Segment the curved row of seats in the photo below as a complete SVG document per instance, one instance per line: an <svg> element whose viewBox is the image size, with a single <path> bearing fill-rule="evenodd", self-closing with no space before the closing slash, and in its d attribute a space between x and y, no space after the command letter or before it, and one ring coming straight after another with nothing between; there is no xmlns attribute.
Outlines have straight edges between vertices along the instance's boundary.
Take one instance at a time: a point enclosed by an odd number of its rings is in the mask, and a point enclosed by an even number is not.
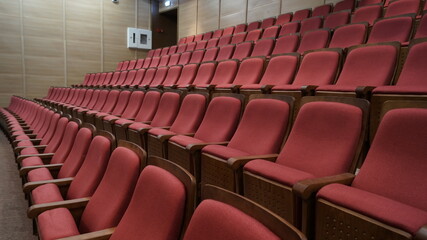
<svg viewBox="0 0 427 240"><path fill-rule="evenodd" d="M39 238L46 240L62 238L75 239L107 238L112 239L182 239L217 239L223 236L238 236L242 239L306 239L298 230L262 207L242 197L215 187L207 187L204 195L204 199L196 209L196 193L194 177L172 162L156 157L146 158L145 152L137 145L121 140L116 148L116 139L111 133L96 130L92 124L83 124L75 119L70 121L67 117L26 99L13 98L13 104L7 109L1 109L1 126L17 146L21 143L26 142L17 153L17 160L21 165L20 173L25 183L23 189L29 198L31 205L28 211L28 216L36 221ZM34 133L49 146L45 153L21 154L26 148L41 150L36 139L19 131ZM239 222L244 228L237 232L235 228L227 228L221 224L225 220L231 222ZM25 165L24 162L32 158L42 158L43 162ZM39 126L42 121L50 123L48 129ZM52 147L56 142L60 142L57 148ZM212 211L218 214L207 217ZM250 232L243 226L251 226ZM28 138L17 139L24 135ZM53 158L49 161L46 154Z"/></svg>

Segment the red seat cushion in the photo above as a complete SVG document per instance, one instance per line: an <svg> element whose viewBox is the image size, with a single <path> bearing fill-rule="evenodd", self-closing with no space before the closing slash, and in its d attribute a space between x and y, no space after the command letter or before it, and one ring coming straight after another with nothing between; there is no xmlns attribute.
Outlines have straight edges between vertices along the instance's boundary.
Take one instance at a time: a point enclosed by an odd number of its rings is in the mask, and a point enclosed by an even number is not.
<svg viewBox="0 0 427 240"><path fill-rule="evenodd" d="M29 148L26 148L22 150L21 149L20 155L26 155L39 154L39 153L36 148L32 147L27 147Z"/></svg>
<svg viewBox="0 0 427 240"><path fill-rule="evenodd" d="M44 164L41 158L37 157L29 157L22 160L21 165L22 167L33 166L43 165Z"/></svg>
<svg viewBox="0 0 427 240"><path fill-rule="evenodd" d="M30 182L39 181L52 180L53 178L50 172L47 168L40 168L32 170L27 174L27 180Z"/></svg>
<svg viewBox="0 0 427 240"><path fill-rule="evenodd" d="M252 154L246 152L235 149L230 147L219 145L209 145L205 147L202 150L203 153L207 153L221 158L223 159L227 159L233 157L244 156L248 156Z"/></svg>
<svg viewBox="0 0 427 240"><path fill-rule="evenodd" d="M105 117L102 119L110 121L110 120L117 119L121 119L118 117L113 115L109 115Z"/></svg>
<svg viewBox="0 0 427 240"><path fill-rule="evenodd" d="M38 216L38 221L39 233L40 239L47 240L51 240L80 234L78 230L73 217L68 209L63 208L59 208L44 212Z"/></svg>
<svg viewBox="0 0 427 240"><path fill-rule="evenodd" d="M177 134L173 132L162 128L153 128L149 130L149 134L156 136L163 135L172 135Z"/></svg>
<svg viewBox="0 0 427 240"><path fill-rule="evenodd" d="M121 119L118 120L114 123L118 125L123 125L127 123L134 123L134 121L126 119L121 118Z"/></svg>
<svg viewBox="0 0 427 240"><path fill-rule="evenodd" d="M139 122L137 122L132 124L128 127L131 129L138 130L144 128L150 128L153 126Z"/></svg>
<svg viewBox="0 0 427 240"><path fill-rule="evenodd" d="M28 140L30 139L27 135L23 134L18 136L14 139L17 140ZM33 144L29 141L22 141L18 143L18 146L29 146L33 146L31 145ZM31 143L30 145L27 144L29 142L30 143ZM22 144L25 143L26 143L26 144Z"/></svg>
<svg viewBox="0 0 427 240"><path fill-rule="evenodd" d="M427 224L427 212L422 210L382 196L355 188L339 184L331 184L321 189L317 195L319 198L323 198L331 202L345 207L380 221L397 228L407 231L412 234L415 234L423 225Z"/></svg>
<svg viewBox="0 0 427 240"><path fill-rule="evenodd" d="M196 138L191 137L183 135L178 135L173 137L169 140L172 142L174 142L180 145L185 147L186 146L190 144L201 143L203 143L203 141Z"/></svg>
<svg viewBox="0 0 427 240"><path fill-rule="evenodd" d="M259 159L260 160L255 160L251 161L244 166L244 170L248 171L255 174L280 183L289 186L293 186L296 182L307 179L314 178L316 177L309 173L292 168L283 165L268 161Z"/></svg>
<svg viewBox="0 0 427 240"><path fill-rule="evenodd" d="M52 202L62 201L64 200L62 196L58 187L54 184L46 184L40 186L36 188L31 192L32 198L32 202L35 204L47 203Z"/></svg>
<svg viewBox="0 0 427 240"><path fill-rule="evenodd" d="M375 94L412 94L416 95L427 94L427 86L382 86L374 89L373 92Z"/></svg>

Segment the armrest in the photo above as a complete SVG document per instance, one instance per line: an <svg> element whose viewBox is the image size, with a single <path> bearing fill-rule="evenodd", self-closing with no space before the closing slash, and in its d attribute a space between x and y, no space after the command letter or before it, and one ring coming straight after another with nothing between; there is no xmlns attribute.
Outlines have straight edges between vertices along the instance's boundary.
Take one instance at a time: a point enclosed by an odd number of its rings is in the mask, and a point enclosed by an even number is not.
<svg viewBox="0 0 427 240"><path fill-rule="evenodd" d="M301 89L302 96L311 96L315 95L315 91L318 86L312 85L305 85L307 86L302 86Z"/></svg>
<svg viewBox="0 0 427 240"><path fill-rule="evenodd" d="M188 86L187 84L185 88L189 91L194 90L195 86L196 85L190 84Z"/></svg>
<svg viewBox="0 0 427 240"><path fill-rule="evenodd" d="M169 87L172 89L177 89L178 87L178 85L176 84L174 84Z"/></svg>
<svg viewBox="0 0 427 240"><path fill-rule="evenodd" d="M245 156L229 158L227 161L229 165L230 165L232 169L236 170L248 162L252 160L259 159L264 159L270 161L275 161L278 156L278 154L266 154L264 155L259 155Z"/></svg>
<svg viewBox="0 0 427 240"><path fill-rule="evenodd" d="M47 168L49 170L59 170L64 165L61 163L57 164L50 164L34 166L23 167L19 170L20 174L20 176L24 176L28 174L29 171L34 170L40 168Z"/></svg>
<svg viewBox="0 0 427 240"><path fill-rule="evenodd" d="M216 86L215 84L210 84L208 85L207 85L206 89L210 91L214 90Z"/></svg>
<svg viewBox="0 0 427 240"><path fill-rule="evenodd" d="M414 240L426 240L427 238L427 225L422 226L420 229L419 229L415 235Z"/></svg>
<svg viewBox="0 0 427 240"><path fill-rule="evenodd" d="M242 85L235 85L233 84L230 88L232 92L238 92Z"/></svg>
<svg viewBox="0 0 427 240"><path fill-rule="evenodd" d="M31 147L34 148L40 152L40 150L44 150L47 146L48 145L37 145L33 146L23 146L17 147L14 149L15 153L19 154L23 149Z"/></svg>
<svg viewBox="0 0 427 240"><path fill-rule="evenodd" d="M157 138L159 141L163 142L169 139L174 136L179 135L177 134L166 134L168 135L164 134L166 135L158 135ZM195 133L189 133L185 134L181 134L181 135L190 136L194 136Z"/></svg>
<svg viewBox="0 0 427 240"><path fill-rule="evenodd" d="M375 87L371 86L360 86L356 88L355 93L356 91L356 96L357 98L370 99L370 98L372 94L373 89L375 89Z"/></svg>
<svg viewBox="0 0 427 240"><path fill-rule="evenodd" d="M262 93L267 94L267 93L271 93L271 89L275 86L273 85L262 85L260 91L261 89Z"/></svg>
<svg viewBox="0 0 427 240"><path fill-rule="evenodd" d="M39 186L46 184L54 184L58 186L66 186L70 185L74 178L72 177L68 178L64 178L51 180L40 181L30 182L25 183L23 187L23 192L26 193L30 193L31 191Z"/></svg>
<svg viewBox="0 0 427 240"><path fill-rule="evenodd" d="M39 145L42 140L43 139L35 139L33 138L32 140L31 137L36 137L36 134L30 134L28 135L27 135L30 139L27 139L15 140L11 143L16 146L19 142L24 141L30 141L36 144L37 145Z"/></svg>
<svg viewBox="0 0 427 240"><path fill-rule="evenodd" d="M55 155L52 153L43 153L41 154L26 155L22 155L18 156L16 161L19 163L21 163L23 159L30 157L40 157L42 159L48 159L53 157Z"/></svg>
<svg viewBox="0 0 427 240"><path fill-rule="evenodd" d="M39 215L44 212L48 210L59 208L65 208L69 209L84 208L87 204L91 198L87 197L89 198L83 198L68 200L56 202L47 203L39 204L32 205L28 210L27 212L27 216L32 219L36 218Z"/></svg>
<svg viewBox="0 0 427 240"><path fill-rule="evenodd" d="M298 182L294 184L293 189L292 191L298 196L305 200L309 199L312 195L323 187L329 184L335 183L339 183L347 185L351 184L355 176L354 174L349 173L345 173L343 174L319 178L303 180Z"/></svg>
<svg viewBox="0 0 427 240"><path fill-rule="evenodd" d="M204 147L208 145L226 145L230 142L226 141L223 141L225 142L217 142L201 143L189 144L187 147L186 145L186 149L192 152L194 152L203 148Z"/></svg>
<svg viewBox="0 0 427 240"><path fill-rule="evenodd" d="M115 230L114 226L113 228L110 228L97 231L68 237L57 239L60 240L103 240L108 240L114 232Z"/></svg>

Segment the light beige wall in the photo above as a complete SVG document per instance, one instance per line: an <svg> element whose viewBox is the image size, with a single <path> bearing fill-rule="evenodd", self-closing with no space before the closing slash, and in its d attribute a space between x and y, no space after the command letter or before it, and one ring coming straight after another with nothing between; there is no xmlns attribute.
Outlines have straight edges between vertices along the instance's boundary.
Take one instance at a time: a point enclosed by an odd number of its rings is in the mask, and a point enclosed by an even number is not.
<svg viewBox="0 0 427 240"><path fill-rule="evenodd" d="M339 0L179 0L178 21L178 29L179 27L178 37L181 38L189 35L193 35L217 29L235 25L264 19L272 16L276 16L282 13L293 12L300 9L311 8L327 3L341 1Z"/></svg>
<svg viewBox="0 0 427 240"><path fill-rule="evenodd" d="M120 4L114 4L109 0L16 0L10 1L0 0L0 29L1 33L0 44L0 106L7 106L11 95L18 95L31 98L44 96L50 86L67 86L82 82L85 73L90 72L109 71L114 69L118 61L146 56L146 51L126 49L126 35L127 27L137 27L150 29L150 0L120 0Z"/></svg>

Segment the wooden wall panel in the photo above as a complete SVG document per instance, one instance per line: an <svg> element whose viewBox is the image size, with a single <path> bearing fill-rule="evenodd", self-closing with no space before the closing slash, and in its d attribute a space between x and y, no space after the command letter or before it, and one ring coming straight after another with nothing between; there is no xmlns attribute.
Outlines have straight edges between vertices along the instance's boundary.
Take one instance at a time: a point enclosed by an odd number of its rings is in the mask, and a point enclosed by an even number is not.
<svg viewBox="0 0 427 240"><path fill-rule="evenodd" d="M280 15L280 0L248 0L248 11L247 22L249 23L253 21L262 20L268 17Z"/></svg>
<svg viewBox="0 0 427 240"><path fill-rule="evenodd" d="M240 0L228 1L222 0L220 4L221 4L220 9L220 28L226 28L224 27L234 26L241 23L246 23L246 18L247 0Z"/></svg>
<svg viewBox="0 0 427 240"><path fill-rule="evenodd" d="M179 2L178 15L178 38L187 37L185 36L194 35L197 33L197 0L180 0Z"/></svg>
<svg viewBox="0 0 427 240"><path fill-rule="evenodd" d="M198 19L200 19L197 23L197 33L202 33L215 30L219 28L219 21L220 1L218 0L199 0L198 3Z"/></svg>
<svg viewBox="0 0 427 240"><path fill-rule="evenodd" d="M313 8L320 5L324 4L324 0L282 0L282 6L281 13L291 12L295 12L295 11L307 8Z"/></svg>

